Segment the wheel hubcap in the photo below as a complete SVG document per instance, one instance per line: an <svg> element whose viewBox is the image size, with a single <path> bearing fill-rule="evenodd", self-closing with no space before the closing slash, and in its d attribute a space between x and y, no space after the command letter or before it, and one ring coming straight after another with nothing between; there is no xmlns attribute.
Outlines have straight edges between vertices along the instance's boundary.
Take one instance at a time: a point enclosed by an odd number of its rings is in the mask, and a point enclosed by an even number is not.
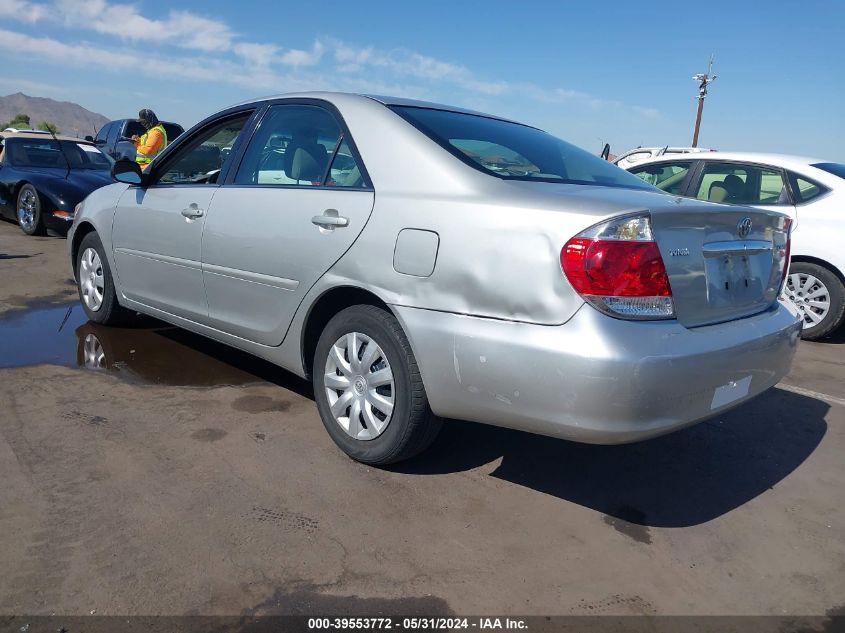
<svg viewBox="0 0 845 633"><path fill-rule="evenodd" d="M83 301L90 310L95 312L99 310L103 303L104 289L104 278L102 264L99 256L96 250L92 248L88 248L83 252L80 263L79 278L79 283Z"/></svg>
<svg viewBox="0 0 845 633"><path fill-rule="evenodd" d="M93 334L87 334L84 340L84 367L88 369L104 369L106 366L105 354L102 345L97 337Z"/></svg>
<svg viewBox="0 0 845 633"><path fill-rule="evenodd" d="M25 230L30 231L34 228L35 224L36 206L37 202L35 194L32 190L28 189L20 196L18 208L18 219L20 224Z"/></svg>
<svg viewBox="0 0 845 633"><path fill-rule="evenodd" d="M792 301L804 319L803 325L805 329L815 327L825 319L829 312L831 299L829 292L825 285L816 277L807 273L794 273L789 275L785 291L786 296Z"/></svg>
<svg viewBox="0 0 845 633"><path fill-rule="evenodd" d="M345 335L337 340L330 349L325 366L324 381L326 394L333 418L349 436L359 440L370 440L383 433L391 419L395 400L394 376L386 356L378 344L365 334L354 332Z"/></svg>

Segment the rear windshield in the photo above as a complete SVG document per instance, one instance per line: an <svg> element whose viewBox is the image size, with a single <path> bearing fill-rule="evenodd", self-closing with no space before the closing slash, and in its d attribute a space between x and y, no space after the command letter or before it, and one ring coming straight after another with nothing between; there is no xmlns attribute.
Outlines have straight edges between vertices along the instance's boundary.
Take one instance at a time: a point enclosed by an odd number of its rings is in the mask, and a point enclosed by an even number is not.
<svg viewBox="0 0 845 633"><path fill-rule="evenodd" d="M839 163L817 163L812 165L812 166L837 176L841 178L845 179L845 164Z"/></svg>
<svg viewBox="0 0 845 633"><path fill-rule="evenodd" d="M60 168L65 169L69 167L74 170L79 169L106 170L110 169L112 161L93 144L69 141L57 141L48 137L44 139L27 139L7 140L6 149L10 163L17 167Z"/></svg>
<svg viewBox="0 0 845 633"><path fill-rule="evenodd" d="M656 190L639 178L604 160L538 129L523 125L477 115L417 107L391 106L393 110L425 134L463 161L481 171L503 179L596 185L637 189Z"/></svg>

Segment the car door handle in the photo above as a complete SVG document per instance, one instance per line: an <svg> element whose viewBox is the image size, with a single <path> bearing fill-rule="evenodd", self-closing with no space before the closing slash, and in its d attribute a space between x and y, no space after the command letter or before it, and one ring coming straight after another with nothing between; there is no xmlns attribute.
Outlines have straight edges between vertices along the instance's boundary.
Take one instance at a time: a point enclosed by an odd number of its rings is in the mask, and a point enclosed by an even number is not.
<svg viewBox="0 0 845 633"><path fill-rule="evenodd" d="M322 215L317 215L312 217L312 223L323 228L332 229L339 227L346 227L350 223L348 218L336 215L331 215L324 214ZM334 211L335 214L338 212Z"/></svg>
<svg viewBox="0 0 845 633"><path fill-rule="evenodd" d="M189 219L193 219L201 217L204 215L204 210L199 208L196 203L189 204L189 206L182 210L181 214L185 217Z"/></svg>

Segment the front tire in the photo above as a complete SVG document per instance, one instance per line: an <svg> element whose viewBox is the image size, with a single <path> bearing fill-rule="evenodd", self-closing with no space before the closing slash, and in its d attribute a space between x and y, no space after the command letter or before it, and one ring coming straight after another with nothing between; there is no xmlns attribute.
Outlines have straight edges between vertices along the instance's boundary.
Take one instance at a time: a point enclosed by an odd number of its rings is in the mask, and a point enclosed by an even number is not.
<svg viewBox="0 0 845 633"><path fill-rule="evenodd" d="M323 424L338 447L354 460L373 465L386 465L407 459L423 451L432 443L443 423L431 410L416 360L405 333L393 315L375 306L357 305L341 311L331 319L324 329L317 344L312 369L315 398Z"/></svg>
<svg viewBox="0 0 845 633"><path fill-rule="evenodd" d="M819 265L807 262L796 262L791 264L784 293L793 302L804 319L801 337L806 340L817 340L827 336L840 327L845 319L845 287L840 279L832 271Z"/></svg>
<svg viewBox="0 0 845 633"><path fill-rule="evenodd" d="M119 305L113 279L103 246L96 232L88 233L83 239L78 249L76 274L79 297L87 317L91 321L105 325L115 325L126 322L130 313Z"/></svg>
<svg viewBox="0 0 845 633"><path fill-rule="evenodd" d="M35 187L30 184L24 184L18 192L16 211L16 217L21 230L26 234L32 236L46 234L46 229L43 222L40 197Z"/></svg>

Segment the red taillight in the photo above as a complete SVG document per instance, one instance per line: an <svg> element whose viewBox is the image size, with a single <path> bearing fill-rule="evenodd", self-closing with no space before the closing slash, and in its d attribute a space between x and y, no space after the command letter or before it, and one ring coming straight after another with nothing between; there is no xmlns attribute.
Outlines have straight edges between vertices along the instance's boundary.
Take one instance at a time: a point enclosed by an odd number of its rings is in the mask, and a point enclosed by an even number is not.
<svg viewBox="0 0 845 633"><path fill-rule="evenodd" d="M788 274L791 252L791 226L793 222L791 218L785 218L783 230L786 237L785 245L783 249L783 269L781 283L781 293L783 292L783 288Z"/></svg>
<svg viewBox="0 0 845 633"><path fill-rule="evenodd" d="M663 260L656 244L652 241L601 240L576 237L567 242L561 253L561 265L568 279L578 293L596 296L638 297L651 296L672 296Z"/></svg>
<svg viewBox="0 0 845 633"><path fill-rule="evenodd" d="M674 317L674 304L667 272L660 252L653 238L649 214L639 214L615 218L585 230L567 242L560 253L561 268L571 285L584 299L603 312L617 318L640 319L665 319Z"/></svg>

